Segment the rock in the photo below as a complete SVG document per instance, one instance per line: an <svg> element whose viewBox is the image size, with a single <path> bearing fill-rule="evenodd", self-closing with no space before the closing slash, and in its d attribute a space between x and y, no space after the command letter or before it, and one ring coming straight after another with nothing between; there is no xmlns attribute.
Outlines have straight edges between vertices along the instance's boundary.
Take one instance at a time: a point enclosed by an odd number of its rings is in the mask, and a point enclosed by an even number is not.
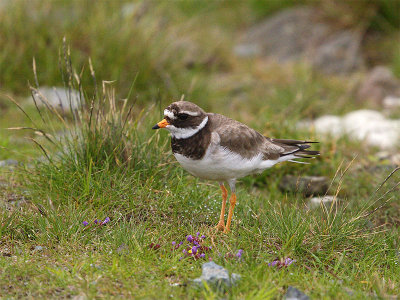
<svg viewBox="0 0 400 300"><path fill-rule="evenodd" d="M300 177L291 175L287 175L282 178L279 184L279 188L283 191L290 192L298 192L302 193L306 196L317 195L323 195L327 192L329 185L329 181L327 177L321 176L308 176Z"/></svg>
<svg viewBox="0 0 400 300"><path fill-rule="evenodd" d="M356 110L342 117L332 116L323 116L310 123L308 122L300 122L298 125L299 128L307 128L313 125L317 135L322 136L330 135L337 137L344 135L348 135L350 138L365 141L367 145L374 146L384 149L398 149L400 140L400 120L394 120L386 118L382 113L372 110Z"/></svg>
<svg viewBox="0 0 400 300"><path fill-rule="evenodd" d="M0 162L0 167L13 166L14 166L18 165L18 161L13 159L9 159L1 161Z"/></svg>
<svg viewBox="0 0 400 300"><path fill-rule="evenodd" d="M305 294L299 290L291 286L289 286L286 293L283 298L283 299L288 300L309 300L310 298Z"/></svg>
<svg viewBox="0 0 400 300"><path fill-rule="evenodd" d="M370 71L366 76L364 80L361 84L357 92L357 101L362 102L369 102L381 106L386 98L389 97L386 105L392 105L392 98L396 98L400 97L400 80L395 77L390 69L386 67L382 66L377 66Z"/></svg>
<svg viewBox="0 0 400 300"><path fill-rule="evenodd" d="M39 252L43 251L46 247L43 247L39 245L35 247L34 250Z"/></svg>
<svg viewBox="0 0 400 300"><path fill-rule="evenodd" d="M63 87L40 87L38 92L33 92L33 96L38 106L48 106L49 104L59 110L65 112L72 110L77 110L80 105L80 97L79 92L75 90L71 90L71 92L67 89ZM32 97L28 97L26 102L33 103Z"/></svg>
<svg viewBox="0 0 400 300"><path fill-rule="evenodd" d="M202 267L202 274L200 277L193 280L194 283L199 286L203 286L203 282L205 282L209 285L219 288L230 287L238 281L242 277L238 274L233 273L230 277L228 271L224 268L211 261L203 264Z"/></svg>
<svg viewBox="0 0 400 300"><path fill-rule="evenodd" d="M236 46L235 45L234 52L237 56L244 57L250 57L255 56L261 54L262 50L260 46L256 44L240 44Z"/></svg>
<svg viewBox="0 0 400 300"><path fill-rule="evenodd" d="M311 61L314 68L321 71L326 74L335 74L348 73L358 70L363 64L362 57L360 51L361 37L359 33L350 31L343 31L332 35L321 46L317 48Z"/></svg>
<svg viewBox="0 0 400 300"><path fill-rule="evenodd" d="M330 207L334 200L335 201L339 202L339 200L337 197L330 195L324 195L326 196L318 197L314 197L310 199L308 207L311 208L316 208L321 206L321 204L325 205L325 207Z"/></svg>
<svg viewBox="0 0 400 300"><path fill-rule="evenodd" d="M386 96L383 100L383 107L387 109L395 109L400 108L400 97L388 96Z"/></svg>
<svg viewBox="0 0 400 300"><path fill-rule="evenodd" d="M315 119L314 125L316 129L317 127L319 131L328 133L332 135L333 136L340 136L343 132L341 124L341 118L337 116L328 115L320 117L316 121Z"/></svg>
<svg viewBox="0 0 400 300"><path fill-rule="evenodd" d="M285 62L297 61L300 59L304 59L310 62L313 67L324 73L334 74L351 72L361 67L363 64L362 56L360 52L361 35L360 33L347 30L339 31L331 24L323 21L318 17L319 13L317 9L309 7L295 7L281 11L249 29L243 36L241 40L234 48L234 53L240 57L248 57L257 56L280 63Z"/></svg>

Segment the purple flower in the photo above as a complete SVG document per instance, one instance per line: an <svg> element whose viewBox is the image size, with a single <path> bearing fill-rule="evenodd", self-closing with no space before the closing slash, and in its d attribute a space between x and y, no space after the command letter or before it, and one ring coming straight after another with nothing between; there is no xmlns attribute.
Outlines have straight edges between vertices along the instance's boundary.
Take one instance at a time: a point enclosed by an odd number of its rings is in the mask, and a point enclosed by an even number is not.
<svg viewBox="0 0 400 300"><path fill-rule="evenodd" d="M182 252L185 254L187 253L187 250L185 249L184 248Z"/></svg>
<svg viewBox="0 0 400 300"><path fill-rule="evenodd" d="M108 216L102 223L101 221L101 225L104 225L108 223L109 221L110 223L110 219Z"/></svg>
<svg viewBox="0 0 400 300"><path fill-rule="evenodd" d="M290 258L286 258L283 263L284 266L288 266L292 264L292 263L295 261Z"/></svg>
<svg viewBox="0 0 400 300"><path fill-rule="evenodd" d="M287 257L283 261L278 259L276 259L268 264L268 266L275 266L279 268L286 267L287 267L292 264L292 263L296 261L292 259Z"/></svg>
<svg viewBox="0 0 400 300"><path fill-rule="evenodd" d="M239 260L241 258L244 251L241 249L239 249L236 255L237 258L238 256Z"/></svg>
<svg viewBox="0 0 400 300"><path fill-rule="evenodd" d="M197 232L196 235L198 238L200 236L200 232Z"/></svg>
<svg viewBox="0 0 400 300"><path fill-rule="evenodd" d="M201 255L200 253L200 258L204 258L205 256L205 254L203 252Z"/></svg>
<svg viewBox="0 0 400 300"><path fill-rule="evenodd" d="M83 225L86 226L89 224L87 221L83 221Z"/></svg>
<svg viewBox="0 0 400 300"><path fill-rule="evenodd" d="M206 237L207 236L203 235L202 234L201 239L205 239Z"/></svg>
<svg viewBox="0 0 400 300"><path fill-rule="evenodd" d="M173 240L172 245L176 245L176 242L174 241Z"/></svg>
<svg viewBox="0 0 400 300"><path fill-rule="evenodd" d="M101 220L99 220L95 219L94 223L97 224L101 222Z"/></svg>
<svg viewBox="0 0 400 300"><path fill-rule="evenodd" d="M179 245L180 246L184 243L182 242L180 242Z"/></svg>
<svg viewBox="0 0 400 300"><path fill-rule="evenodd" d="M196 254L197 252L197 247L195 246L193 246L191 250L193 254Z"/></svg>
<svg viewBox="0 0 400 300"><path fill-rule="evenodd" d="M193 244L197 246L199 246L199 243L195 240L193 240Z"/></svg>
<svg viewBox="0 0 400 300"><path fill-rule="evenodd" d="M190 242L194 241L193 240L193 239L192 235L188 235L187 237L187 241Z"/></svg>
<svg viewBox="0 0 400 300"><path fill-rule="evenodd" d="M275 260L272 262L268 263L268 266L276 266L279 262L279 260Z"/></svg>

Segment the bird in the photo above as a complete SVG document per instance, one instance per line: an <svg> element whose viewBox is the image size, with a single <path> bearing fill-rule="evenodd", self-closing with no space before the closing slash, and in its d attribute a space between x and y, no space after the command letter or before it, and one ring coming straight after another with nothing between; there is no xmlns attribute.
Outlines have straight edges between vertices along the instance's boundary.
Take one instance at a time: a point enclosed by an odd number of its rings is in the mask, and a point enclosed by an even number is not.
<svg viewBox="0 0 400 300"><path fill-rule="evenodd" d="M171 138L171 144L172 152L179 164L188 172L194 176L202 179L218 181L222 195L222 203L219 221L215 228L219 231L229 232L237 199L236 194L236 180L251 174L260 173L278 163L286 161L301 163L306 163L295 159L302 158L313 158L320 154L320 151L308 150L314 142L305 140L277 139L267 137L244 124L220 114L206 112L197 105L191 102L181 100L170 104L164 111L164 118L151 128L158 129L163 128L169 131ZM227 181L231 191L229 200L229 210L226 225L225 224L225 211L228 192L224 184Z"/></svg>

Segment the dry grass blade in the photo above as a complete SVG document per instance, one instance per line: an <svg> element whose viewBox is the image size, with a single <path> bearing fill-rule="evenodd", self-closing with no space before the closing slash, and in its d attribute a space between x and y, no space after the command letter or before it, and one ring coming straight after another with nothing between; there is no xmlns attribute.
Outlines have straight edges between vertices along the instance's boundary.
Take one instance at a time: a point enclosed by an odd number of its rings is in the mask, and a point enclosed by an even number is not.
<svg viewBox="0 0 400 300"><path fill-rule="evenodd" d="M19 104L10 96L6 94L5 95L6 97L15 104L18 108L31 122L35 127L39 127L36 124L31 118Z"/></svg>

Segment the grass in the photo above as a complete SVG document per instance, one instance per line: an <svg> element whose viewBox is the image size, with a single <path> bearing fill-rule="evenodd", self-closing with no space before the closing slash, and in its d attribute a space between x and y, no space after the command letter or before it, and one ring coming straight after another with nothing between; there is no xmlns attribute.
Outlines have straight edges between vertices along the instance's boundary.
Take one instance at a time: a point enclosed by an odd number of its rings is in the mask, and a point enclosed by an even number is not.
<svg viewBox="0 0 400 300"><path fill-rule="evenodd" d="M86 298L160 298L207 299L222 298L273 299L282 297L288 286L295 286L313 298L342 299L390 298L400 293L399 258L399 212L395 189L400 175L395 172L377 192L379 186L390 174L391 168L371 172L370 165L379 165L372 150L346 138L322 140L319 146L322 156L309 165L281 164L259 176L243 178L238 185L238 198L231 235L224 235L213 231L218 219L221 202L218 184L198 180L184 172L171 155L167 133L150 129L160 117L164 105L184 94L187 100L195 100L205 108L241 120L271 137L316 139L312 130L298 130L295 125L298 120L328 113L341 114L361 107L352 101L358 77L340 78L319 76L306 65L260 67L260 61L239 61L226 54L230 43L225 37L257 16L232 19L238 12L251 11L251 7L235 3L224 18L227 3L223 1L199 8L195 4L178 3L174 11L160 4L151 17L146 14L132 30L133 15L126 22L113 14L121 7L114 3L101 2L98 7L34 2L32 11L47 12L53 16L56 12L70 9L77 13L77 23L66 17L60 24L51 19L30 17L31 26L15 26L9 48L3 51L1 82L9 83L3 93L22 104L26 84L13 79L29 77L33 89L37 89L36 81L48 85L63 83L80 92L82 102L78 112L60 115L52 109L42 109L40 115L33 105L23 104L22 109L32 121L9 102L3 108L5 118L0 120L1 128L23 126L36 128L29 131L0 131L1 158L16 158L26 163L16 169L0 169L0 198L3 209L0 213L0 295L5 298L63 298L79 296ZM328 176L333 182L328 194L337 194L341 200L331 207L306 209L307 199L297 193L283 193L277 186L285 174ZM201 274L201 265L210 258L230 271L243 275L241 281L225 292L208 287L196 288L190 281ZM180 259L183 255L181 249L172 252L172 242L184 241L188 234L206 234L205 245L213 247L204 259ZM179 58L182 54L169 37L181 32L195 41L200 50L200 60L189 67ZM0 14L9 30L17 17L30 15L22 2L16 2L8 15ZM35 55L37 74L31 72L32 57L26 49L35 45L46 45L46 35L49 43L45 55L43 48ZM171 21L165 25L167 35L154 33L161 14L166 18L180 17L180 22ZM293 265L280 269L268 266L268 262L288 257L297 260ZM11 65L4 59L24 37L26 41ZM206 13L210 21L221 19L216 33L209 24L199 25ZM38 144L14 143L24 136L35 139ZM94 225L94 219L111 219L106 225ZM116 24L120 24L121 31L105 34ZM234 257L239 249L244 249L242 260ZM133 49L134 39L146 44ZM116 83L104 82L104 78L119 79ZM37 133L37 128L48 134L48 139ZM152 243L161 245L157 250L149 248ZM213 32L209 41L203 38L209 32ZM203 62L210 57L215 57L211 64ZM133 68L126 62L136 62L138 67ZM88 60L89 53L93 64L93 73ZM43 28L53 28L44 35ZM89 14L94 18L82 22ZM65 34L66 45L60 42Z"/></svg>

